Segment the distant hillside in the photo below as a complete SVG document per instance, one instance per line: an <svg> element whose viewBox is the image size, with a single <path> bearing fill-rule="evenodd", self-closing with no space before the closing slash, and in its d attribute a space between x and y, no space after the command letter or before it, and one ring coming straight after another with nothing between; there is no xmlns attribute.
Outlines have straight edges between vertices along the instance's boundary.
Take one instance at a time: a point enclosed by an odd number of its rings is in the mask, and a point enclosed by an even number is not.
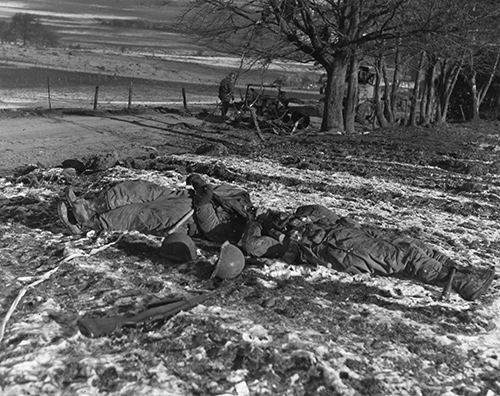
<svg viewBox="0 0 500 396"><path fill-rule="evenodd" d="M32 13L47 17L54 17L75 19L104 18L136 18L162 22L167 23L175 21L175 18L182 13L182 9L188 2L184 0L93 0L91 4L77 0L42 0L14 1L9 0L0 2L0 17L9 17L18 12L25 12Z"/></svg>
<svg viewBox="0 0 500 396"><path fill-rule="evenodd" d="M202 47L197 46L195 38L177 34L175 27L175 22L182 13L187 2L183 0L93 0L91 6L79 0L31 0L26 2L12 1L5 1L0 3L0 18L9 19L15 14L21 12L39 15L43 23L50 26L59 33L63 45L81 48L91 48L114 47L123 51L140 49L153 52L164 51L171 53L198 53L203 51Z"/></svg>

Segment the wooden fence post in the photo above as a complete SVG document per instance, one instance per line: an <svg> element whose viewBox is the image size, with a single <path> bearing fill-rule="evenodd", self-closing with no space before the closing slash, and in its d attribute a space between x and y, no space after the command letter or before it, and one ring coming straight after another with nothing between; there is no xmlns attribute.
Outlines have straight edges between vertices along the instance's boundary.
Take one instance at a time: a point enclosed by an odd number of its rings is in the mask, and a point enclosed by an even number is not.
<svg viewBox="0 0 500 396"><path fill-rule="evenodd" d="M94 112L97 109L98 99L99 86L96 86L95 89L94 101L93 108Z"/></svg>
<svg viewBox="0 0 500 396"><path fill-rule="evenodd" d="M128 105L127 107L129 111L131 109L132 101L132 91L133 83L131 80L129 85L128 100Z"/></svg>
<svg viewBox="0 0 500 396"><path fill-rule="evenodd" d="M186 91L184 87L182 89L183 102L184 110L187 110L188 108L187 106Z"/></svg>
<svg viewBox="0 0 500 396"><path fill-rule="evenodd" d="M50 81L50 77L47 77L47 88L48 96L48 100L49 112L51 109L51 92Z"/></svg>
<svg viewBox="0 0 500 396"><path fill-rule="evenodd" d="M256 129L256 133L261 140L261 141L265 141L265 139L262 134L261 131L258 121L255 108L251 107L252 108L249 108L254 124L254 125Z"/></svg>

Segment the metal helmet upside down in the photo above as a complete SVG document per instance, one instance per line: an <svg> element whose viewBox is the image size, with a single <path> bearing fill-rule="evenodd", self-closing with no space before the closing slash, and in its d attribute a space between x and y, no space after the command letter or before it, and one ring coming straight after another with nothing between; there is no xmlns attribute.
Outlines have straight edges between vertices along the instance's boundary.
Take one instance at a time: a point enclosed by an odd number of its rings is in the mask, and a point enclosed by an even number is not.
<svg viewBox="0 0 500 396"><path fill-rule="evenodd" d="M179 232L175 232L171 234L166 236L163 241L161 247L161 255L169 260L177 262L185 262L193 260L197 258L197 253L196 246L194 242L187 234Z"/></svg>
<svg viewBox="0 0 500 396"><path fill-rule="evenodd" d="M210 278L232 279L238 276L242 271L244 267L245 263L245 259L243 254L240 249L230 243L227 241L222 244L219 258L215 268Z"/></svg>

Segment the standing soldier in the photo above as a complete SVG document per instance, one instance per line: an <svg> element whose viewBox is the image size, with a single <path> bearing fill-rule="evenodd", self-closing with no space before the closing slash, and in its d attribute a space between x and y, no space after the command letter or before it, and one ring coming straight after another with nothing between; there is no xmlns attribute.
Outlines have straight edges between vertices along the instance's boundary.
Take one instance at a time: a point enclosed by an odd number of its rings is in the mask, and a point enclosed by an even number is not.
<svg viewBox="0 0 500 396"><path fill-rule="evenodd" d="M230 104L234 99L233 90L234 92L234 86L236 78L236 72L232 72L224 78L220 83L219 88L219 98L221 101L222 110L221 108L222 117L225 121L227 114Z"/></svg>

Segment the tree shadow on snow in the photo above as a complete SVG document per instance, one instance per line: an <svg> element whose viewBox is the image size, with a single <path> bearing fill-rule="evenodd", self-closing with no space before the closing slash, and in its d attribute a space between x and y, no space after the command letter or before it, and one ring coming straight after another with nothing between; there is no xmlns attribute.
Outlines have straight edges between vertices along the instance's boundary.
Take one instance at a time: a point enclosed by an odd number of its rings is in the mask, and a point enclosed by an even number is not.
<svg viewBox="0 0 500 396"><path fill-rule="evenodd" d="M367 306L373 305L391 311L400 311L402 316L417 322L430 325L437 325L447 332L459 334L469 334L477 332L477 326L483 327L488 325L482 318L475 314L471 308L465 309L461 307L456 308L449 304L426 304L426 303L410 305L403 295L399 296L395 295L384 289L360 283L348 283L331 281L317 284L312 287L317 291L327 292L327 299L333 300L339 302L347 302L357 304L363 304ZM440 294L440 290L435 294L436 302Z"/></svg>

